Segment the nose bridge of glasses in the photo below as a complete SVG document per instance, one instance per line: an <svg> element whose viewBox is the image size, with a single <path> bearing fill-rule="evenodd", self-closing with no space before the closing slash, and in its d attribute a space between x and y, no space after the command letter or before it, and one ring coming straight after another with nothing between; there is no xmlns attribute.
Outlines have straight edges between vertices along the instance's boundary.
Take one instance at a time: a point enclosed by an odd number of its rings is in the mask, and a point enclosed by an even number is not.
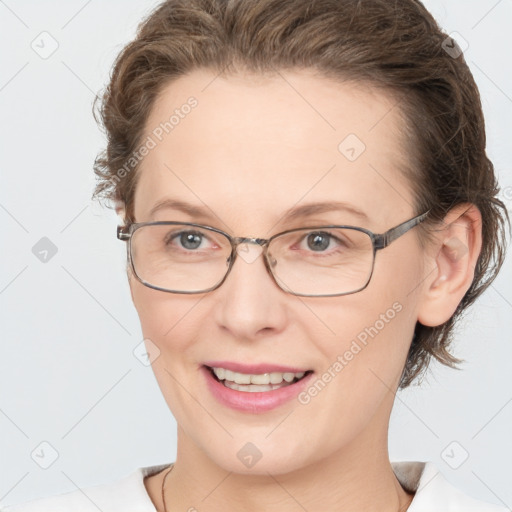
<svg viewBox="0 0 512 512"><path fill-rule="evenodd" d="M237 237L232 239L232 245L237 255L241 257L246 263L252 263L260 256L264 249L268 244L269 240L267 239L248 237ZM250 245L255 245L258 247L251 248Z"/></svg>

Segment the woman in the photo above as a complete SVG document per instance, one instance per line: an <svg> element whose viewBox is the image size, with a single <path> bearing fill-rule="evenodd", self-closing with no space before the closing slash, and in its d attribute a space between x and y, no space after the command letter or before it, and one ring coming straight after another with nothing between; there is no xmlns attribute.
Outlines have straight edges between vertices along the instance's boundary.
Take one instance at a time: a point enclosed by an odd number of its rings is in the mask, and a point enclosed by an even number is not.
<svg viewBox="0 0 512 512"><path fill-rule="evenodd" d="M342 510L347 511L506 510L471 498L449 485L432 463L390 463L387 448L387 431L396 389L408 387L426 368L432 357L449 366L458 362L448 350L455 322L497 275L503 259L506 211L500 200L492 165L486 156L483 118L476 85L454 41L441 32L431 16L417 0L385 1L170 0L161 4L140 27L137 38L118 57L100 112L108 137L108 148L97 160L98 194L113 200L123 221L117 235L127 246L129 283L155 376L178 425L177 460L172 464L140 469L118 483L36 501L6 510L200 511L235 510Z"/></svg>

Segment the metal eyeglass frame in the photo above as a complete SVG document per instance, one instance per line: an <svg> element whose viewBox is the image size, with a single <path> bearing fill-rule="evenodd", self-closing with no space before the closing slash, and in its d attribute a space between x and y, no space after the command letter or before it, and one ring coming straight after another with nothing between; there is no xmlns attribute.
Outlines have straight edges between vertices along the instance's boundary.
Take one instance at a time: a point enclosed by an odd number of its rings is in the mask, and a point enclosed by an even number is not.
<svg viewBox="0 0 512 512"><path fill-rule="evenodd" d="M127 249L127 255L130 266L137 280L147 287L157 290L171 293L190 294L206 293L215 290L223 284L230 272L236 259L238 245L245 243L252 243L262 246L265 266L272 279L281 290L296 296L315 297L327 297L348 295L361 291L367 287L373 274L375 259L377 251L385 248L400 237L425 220L430 212L430 210L396 226L381 234L376 234L364 228L346 225L330 225L294 228L274 235L268 239L248 237L233 237L224 231L210 226L194 223L171 221L162 221L134 223L124 226L117 226L117 238L122 241L128 242ZM296 293L282 287L278 282L271 269L271 265L267 251L270 242L278 237L295 231L324 229L325 228L343 228L362 232L368 235L371 240L373 249L372 264L368 278L365 284L357 290L335 294L315 295ZM215 286L199 291L176 291L152 285L140 278L136 271L131 254L131 242L134 232L138 229L148 225L184 225L201 228L221 234L229 240L232 248L229 260L229 265L224 276Z"/></svg>

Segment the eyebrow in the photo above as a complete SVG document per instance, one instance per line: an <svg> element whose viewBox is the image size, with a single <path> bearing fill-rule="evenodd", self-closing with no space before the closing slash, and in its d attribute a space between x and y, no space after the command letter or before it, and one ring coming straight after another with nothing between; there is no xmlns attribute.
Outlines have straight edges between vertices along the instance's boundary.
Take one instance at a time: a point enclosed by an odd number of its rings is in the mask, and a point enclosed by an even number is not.
<svg viewBox="0 0 512 512"><path fill-rule="evenodd" d="M363 220L368 221L369 217L365 212L350 204L339 201L327 201L323 202L315 202L293 207L285 212L281 217L281 221L289 221L301 219L316 214L334 211L341 211L353 214ZM206 206L199 206L175 199L164 199L153 206L149 213L152 218L159 210L168 209L172 209L180 211L193 217L210 218L208 219L219 218L211 209Z"/></svg>

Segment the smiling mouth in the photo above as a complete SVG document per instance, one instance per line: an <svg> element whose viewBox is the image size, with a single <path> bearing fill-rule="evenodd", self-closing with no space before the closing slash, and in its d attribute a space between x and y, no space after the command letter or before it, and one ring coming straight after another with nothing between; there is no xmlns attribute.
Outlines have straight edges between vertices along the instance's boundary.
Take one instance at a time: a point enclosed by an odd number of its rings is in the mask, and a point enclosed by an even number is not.
<svg viewBox="0 0 512 512"><path fill-rule="evenodd" d="M236 372L223 368L205 366L216 381L233 390L245 392L263 392L275 390L295 384L313 372L312 370L297 373L285 372L275 372L259 374L248 374Z"/></svg>

